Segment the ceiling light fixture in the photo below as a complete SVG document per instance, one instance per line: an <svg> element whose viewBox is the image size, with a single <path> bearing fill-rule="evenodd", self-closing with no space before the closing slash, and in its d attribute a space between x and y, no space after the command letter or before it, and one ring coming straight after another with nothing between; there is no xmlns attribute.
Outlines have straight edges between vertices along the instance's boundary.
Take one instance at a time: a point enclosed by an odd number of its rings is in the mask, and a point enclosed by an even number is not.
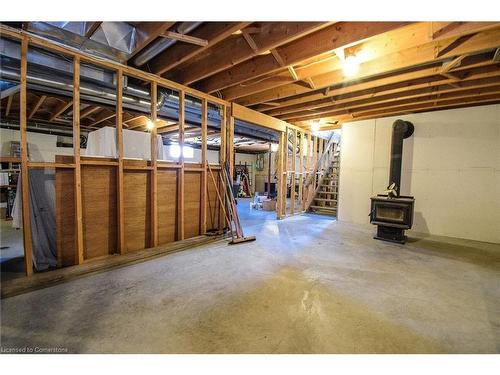
<svg viewBox="0 0 500 375"><path fill-rule="evenodd" d="M279 145L275 143L271 143L271 151L273 152L277 152L278 150Z"/></svg>
<svg viewBox="0 0 500 375"><path fill-rule="evenodd" d="M152 130L154 128L154 124L152 120L148 119L146 123L146 126L148 130Z"/></svg>
<svg viewBox="0 0 500 375"><path fill-rule="evenodd" d="M318 132L320 127L320 121L318 120L313 120L311 124L311 131L314 133Z"/></svg>
<svg viewBox="0 0 500 375"><path fill-rule="evenodd" d="M358 57L355 55L349 55L351 56L347 56L343 62L343 69L345 76L349 77L353 77L354 76L358 73L359 69L360 62Z"/></svg>

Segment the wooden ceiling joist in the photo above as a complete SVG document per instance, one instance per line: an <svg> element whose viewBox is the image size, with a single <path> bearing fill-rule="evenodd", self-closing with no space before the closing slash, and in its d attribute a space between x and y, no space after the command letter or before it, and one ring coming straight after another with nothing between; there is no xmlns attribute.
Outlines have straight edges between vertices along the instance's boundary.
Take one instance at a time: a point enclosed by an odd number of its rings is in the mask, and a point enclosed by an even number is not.
<svg viewBox="0 0 500 375"><path fill-rule="evenodd" d="M7 100L6 111L5 116L8 117L10 113L11 108L14 95L10 95L12 96L9 96Z"/></svg>
<svg viewBox="0 0 500 375"><path fill-rule="evenodd" d="M428 85L432 85L434 81L445 80L439 74L441 67L426 67L413 71L400 73L360 82L356 82L349 85L341 85L329 88L328 92L325 90L318 90L312 91L306 95L288 98L276 102L276 108L271 108L264 106L264 104L257 106L257 110L265 112L272 116L289 113L290 108L292 111L322 102L329 97L344 95L361 96L367 94L375 96L382 92L387 91L398 92L395 90L405 90L408 86L425 87ZM465 72L475 78L481 78L480 74L489 73L493 68L485 55L478 55L467 58L467 64L457 69Z"/></svg>
<svg viewBox="0 0 500 375"><path fill-rule="evenodd" d="M276 51L283 59L284 66L290 66L324 53L360 40L374 36L403 26L407 24L403 22L339 22L282 45L276 47ZM245 63L236 65L230 69L224 70L197 84L197 88L206 92L212 92L223 89L262 75L281 69L282 67L272 55L265 55L255 57Z"/></svg>
<svg viewBox="0 0 500 375"><path fill-rule="evenodd" d="M354 111L366 105L379 104L385 104L392 105L403 100L412 101L417 101L430 95L441 97L446 97L446 95L474 95L478 92L477 89L482 89L486 92L490 91L496 91L500 83L500 77L493 77L487 80L463 82L461 87L457 88L449 85L416 90L410 90L406 93L400 94L394 94L382 96L376 100L370 99L363 99L352 101L340 101L331 106L313 111L315 116L320 118L334 110L347 109L350 111ZM280 118L286 121L295 121L303 116L310 120L311 110L292 113L281 117Z"/></svg>
<svg viewBox="0 0 500 375"><path fill-rule="evenodd" d="M306 114L286 120L292 122L313 120L323 118L335 118L335 116L340 116L353 113L357 114L361 114L373 111L381 111L386 110L391 111L397 108L405 109L410 106L428 105L430 103L435 103L453 101L454 103L459 100L486 98L493 100L496 98L500 101L500 84L490 87L451 92L444 94L440 93L424 96L417 98L413 98L397 100L389 103L370 103L365 105L361 105L357 107L349 104L337 106L335 110L312 114Z"/></svg>
<svg viewBox="0 0 500 375"><path fill-rule="evenodd" d="M353 54L356 49L362 48L364 52L365 62L370 60L379 59L385 57L388 59L392 58L397 53L403 53L411 48L417 48L428 43L436 42L429 37L427 23L416 23L374 37L346 49L353 49ZM295 82L286 72L281 73L276 72L274 76L277 79L259 81L255 84L236 85L222 90L222 96L228 100L233 100L270 89ZM337 70L342 69L342 60L338 57L326 57L314 63L296 67L295 69L300 80L305 80L320 75ZM457 34L452 37L460 36L463 34ZM480 25L476 25L476 27L485 28ZM477 31L475 28L471 31Z"/></svg>
<svg viewBox="0 0 500 375"><path fill-rule="evenodd" d="M149 44L175 24L175 22L141 22L136 26L137 34L137 41L134 50L129 58L129 60L141 51Z"/></svg>
<svg viewBox="0 0 500 375"><path fill-rule="evenodd" d="M59 116L63 113L70 107L72 106L73 102L71 99L70 101L66 102L62 102L55 110L53 114L49 117L49 122L51 122L53 121Z"/></svg>
<svg viewBox="0 0 500 375"><path fill-rule="evenodd" d="M448 41L444 41L434 42L402 51L360 64L358 73L355 78L350 78L346 77L342 69L319 75L314 77L314 82L318 88L325 88L329 86L349 83L355 81L368 78L390 72L395 72L415 66L423 65L436 62L435 55L437 51L446 46ZM442 62L451 57L466 54L472 54L494 49L500 40L500 27L475 34L465 42L455 49L451 55L443 55L441 58ZM291 84L268 90L239 99L237 102L242 105L248 106L274 100L309 93L311 90L303 85L295 84Z"/></svg>
<svg viewBox="0 0 500 375"><path fill-rule="evenodd" d="M196 59L169 73L167 77L175 78L178 82L188 85L217 73L253 58L255 56L273 49L324 27L325 23L317 22L264 22L259 24L261 31L251 35L253 43L258 47L257 50L252 49L245 38L245 29L242 30L242 34L233 36L225 40ZM269 54L270 58L274 60L271 54ZM204 89L201 91L209 91Z"/></svg>
<svg viewBox="0 0 500 375"><path fill-rule="evenodd" d="M85 33L85 37L90 39L97 30L102 23L102 22L98 21L100 22L89 22L89 25Z"/></svg>
<svg viewBox="0 0 500 375"><path fill-rule="evenodd" d="M183 42L200 46L204 47L208 45L208 41L205 39L195 37L188 35L170 31L166 31L161 34L162 38L163 37Z"/></svg>
<svg viewBox="0 0 500 375"><path fill-rule="evenodd" d="M43 96L40 96L33 107L30 111L28 115L28 119L31 119L35 114L38 110L42 104L43 104L47 97L46 95L41 95Z"/></svg>
<svg viewBox="0 0 500 375"><path fill-rule="evenodd" d="M208 44L203 47L193 45L181 44L177 44L158 55L149 64L152 72L156 74L161 75L194 58L201 53L219 43L229 37L235 32L247 26L251 22L208 22L195 29L190 35L208 40Z"/></svg>
<svg viewBox="0 0 500 375"><path fill-rule="evenodd" d="M88 116L97 111L101 109L101 107L97 106L89 106L80 112L80 119L86 118Z"/></svg>
<svg viewBox="0 0 500 375"><path fill-rule="evenodd" d="M426 69L425 71L432 74L427 77L423 77L417 80L396 82L391 84L385 85L375 86L361 90L349 92L341 89L331 91L334 93L341 92L341 94L320 98L316 100L297 104L280 108L274 108L268 111L268 115L282 117L285 115L307 110L310 111L324 108L332 105L332 103L339 104L352 101L365 99L375 101L382 97L390 95L402 97L421 92L428 92L425 90L440 90L447 89L459 81L458 88L465 87L469 87L474 84L481 83L487 84L500 78L500 70L498 66L491 65L473 70L465 70L467 76L461 81L445 79L439 75L434 75L436 69Z"/></svg>

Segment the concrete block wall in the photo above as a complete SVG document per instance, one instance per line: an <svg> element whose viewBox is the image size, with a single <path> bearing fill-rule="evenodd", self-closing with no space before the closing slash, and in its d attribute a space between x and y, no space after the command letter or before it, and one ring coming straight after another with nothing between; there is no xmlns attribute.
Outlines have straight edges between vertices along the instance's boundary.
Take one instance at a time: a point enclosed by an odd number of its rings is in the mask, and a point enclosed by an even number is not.
<svg viewBox="0 0 500 375"><path fill-rule="evenodd" d="M370 196L382 193L388 183L390 156L390 142L393 122L399 118L410 121L415 125L415 134L404 142L401 194L415 196L416 200L413 232L500 243L500 105L484 106L406 115L343 124L342 136L339 205L339 220L357 223L369 223Z"/></svg>

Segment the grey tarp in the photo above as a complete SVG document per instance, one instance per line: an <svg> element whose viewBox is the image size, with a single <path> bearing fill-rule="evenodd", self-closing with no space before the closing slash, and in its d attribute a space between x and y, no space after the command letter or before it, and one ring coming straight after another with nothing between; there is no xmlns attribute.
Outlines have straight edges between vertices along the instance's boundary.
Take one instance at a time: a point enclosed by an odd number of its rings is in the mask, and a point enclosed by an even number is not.
<svg viewBox="0 0 500 375"><path fill-rule="evenodd" d="M49 169L31 169L29 173L30 197L30 211L33 261L34 266L37 271L42 271L57 265L56 229L55 216L55 175L53 170ZM22 227L21 190L22 179L19 178L16 195L16 199L13 210L13 224L17 227Z"/></svg>

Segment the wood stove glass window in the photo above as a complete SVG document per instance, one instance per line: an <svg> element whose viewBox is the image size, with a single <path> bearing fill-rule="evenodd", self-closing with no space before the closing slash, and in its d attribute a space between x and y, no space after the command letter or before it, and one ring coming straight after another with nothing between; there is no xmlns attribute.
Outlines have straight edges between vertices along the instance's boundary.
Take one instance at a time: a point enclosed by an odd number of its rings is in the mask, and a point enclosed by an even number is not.
<svg viewBox="0 0 500 375"><path fill-rule="evenodd" d="M378 205L380 206L376 206L376 218L378 219L395 221L400 222L404 222L404 212L405 211L400 208L396 207L382 206Z"/></svg>

